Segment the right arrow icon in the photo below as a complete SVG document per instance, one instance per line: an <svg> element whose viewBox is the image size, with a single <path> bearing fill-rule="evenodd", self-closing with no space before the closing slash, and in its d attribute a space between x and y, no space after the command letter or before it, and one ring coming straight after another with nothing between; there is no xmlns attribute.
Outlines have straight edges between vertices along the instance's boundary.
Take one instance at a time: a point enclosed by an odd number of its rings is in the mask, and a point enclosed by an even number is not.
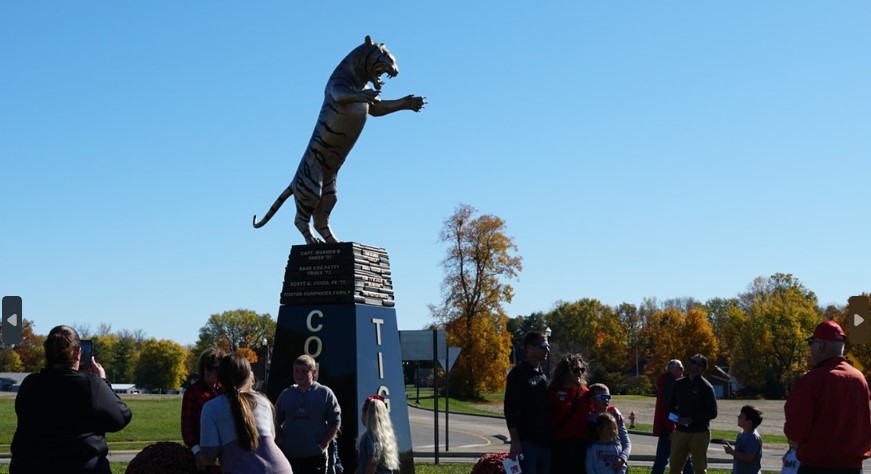
<svg viewBox="0 0 871 474"><path fill-rule="evenodd" d="M864 344L871 341L871 325L869 325L869 318L871 318L871 302L866 294L859 296L851 296L848 300L847 316L852 315L851 321L847 320L853 324L848 329L847 333L851 344Z"/></svg>

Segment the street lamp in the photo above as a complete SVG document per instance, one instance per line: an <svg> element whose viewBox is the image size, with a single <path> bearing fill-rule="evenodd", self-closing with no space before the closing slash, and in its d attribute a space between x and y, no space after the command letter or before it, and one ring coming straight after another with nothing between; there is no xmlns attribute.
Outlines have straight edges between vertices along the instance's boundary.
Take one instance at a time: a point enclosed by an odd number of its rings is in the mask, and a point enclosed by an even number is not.
<svg viewBox="0 0 871 474"><path fill-rule="evenodd" d="M548 343L550 343L550 338L552 334L552 330L549 326L545 328L544 333L545 337L548 339ZM548 353L547 358L546 371L546 375L550 376L550 353Z"/></svg>
<svg viewBox="0 0 871 474"><path fill-rule="evenodd" d="M269 351L268 340L264 337L262 340L262 346L264 351L263 370L263 378L262 383L265 384L268 378L269 370L269 355L270 357Z"/></svg>

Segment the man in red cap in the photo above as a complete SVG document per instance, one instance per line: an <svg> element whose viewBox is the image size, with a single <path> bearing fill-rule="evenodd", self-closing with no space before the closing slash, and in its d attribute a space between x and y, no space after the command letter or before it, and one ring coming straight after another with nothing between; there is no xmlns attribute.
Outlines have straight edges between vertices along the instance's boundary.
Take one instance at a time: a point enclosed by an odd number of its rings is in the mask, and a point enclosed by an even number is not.
<svg viewBox="0 0 871 474"><path fill-rule="evenodd" d="M824 321L817 326L812 336L807 339L811 349L812 368L796 382L786 402L784 432L788 439L798 444L796 455L800 463L799 474L807 474L820 472L861 473L863 460L871 457L871 395L865 376L848 363L843 355L846 336L841 327L833 321Z"/></svg>

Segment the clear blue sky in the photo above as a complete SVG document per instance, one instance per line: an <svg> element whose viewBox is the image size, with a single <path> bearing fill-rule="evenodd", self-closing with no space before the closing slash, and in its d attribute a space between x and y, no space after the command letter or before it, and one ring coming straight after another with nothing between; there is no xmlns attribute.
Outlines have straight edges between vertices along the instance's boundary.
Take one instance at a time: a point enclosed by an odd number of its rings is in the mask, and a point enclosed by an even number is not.
<svg viewBox="0 0 871 474"><path fill-rule="evenodd" d="M550 2L209 2L5 1L0 6L0 293L24 297L24 315L44 334L57 323L112 324L113 329L143 329L147 335L191 344L210 314L241 307L277 316L284 266L291 245L303 243L293 224L293 207L287 204L264 229L252 229L252 214L262 215L290 181L313 129L327 79L338 62L368 34L387 45L397 58L401 73L384 86L382 98L424 94L430 103L424 111L371 119L339 175L340 199L332 218L339 239L386 247L391 259L400 329L418 329L431 322L426 305L440 302L444 248L437 240L443 222L461 201L504 218L524 260L510 316L548 310L557 301L592 297L612 305L687 296L699 299L736 296L756 277L791 272L825 303L845 304L849 296L870 290L868 181L871 174L871 2L860 0L827 1L712 2L572 1Z"/></svg>

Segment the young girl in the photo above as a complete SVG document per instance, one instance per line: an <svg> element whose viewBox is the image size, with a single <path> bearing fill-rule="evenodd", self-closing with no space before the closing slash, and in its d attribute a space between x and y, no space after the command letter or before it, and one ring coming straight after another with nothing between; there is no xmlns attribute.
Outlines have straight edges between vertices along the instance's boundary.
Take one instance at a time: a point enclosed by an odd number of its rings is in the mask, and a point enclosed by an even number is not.
<svg viewBox="0 0 871 474"><path fill-rule="evenodd" d="M737 437L734 446L725 441L724 451L733 456L733 474L756 474L761 473L762 440L760 435L756 429L762 421L762 412L750 405L746 405L741 408L738 418L738 425L742 430Z"/></svg>
<svg viewBox="0 0 871 474"><path fill-rule="evenodd" d="M214 464L219 459L223 472L235 472L273 474L292 474L291 466L275 442L274 408L266 397L252 390L254 378L248 359L236 353L222 358L218 366L218 379L224 388L224 394L207 402L202 408L200 436L200 450L196 457L198 467Z"/></svg>
<svg viewBox="0 0 871 474"><path fill-rule="evenodd" d="M597 433L597 424L599 415L607 413L612 416L617 426L617 435L620 445L620 457L616 462L614 470L620 470L627 461L631 451L631 442L628 435L628 431L625 426L622 414L615 406L611 405L611 396L608 388L605 384L597 383L590 386L589 388L592 399L592 409L588 416L588 422L591 427L592 437L595 438Z"/></svg>
<svg viewBox="0 0 871 474"><path fill-rule="evenodd" d="M378 395L371 395L363 404L361 417L364 429L357 442L358 464L356 474L389 474L400 468L397 443L388 411L382 396Z"/></svg>
<svg viewBox="0 0 871 474"><path fill-rule="evenodd" d="M628 469L621 444L618 438L618 427L615 419L609 412L598 414L596 422L597 441L591 444L587 450L585 462L587 474L626 474Z"/></svg>

